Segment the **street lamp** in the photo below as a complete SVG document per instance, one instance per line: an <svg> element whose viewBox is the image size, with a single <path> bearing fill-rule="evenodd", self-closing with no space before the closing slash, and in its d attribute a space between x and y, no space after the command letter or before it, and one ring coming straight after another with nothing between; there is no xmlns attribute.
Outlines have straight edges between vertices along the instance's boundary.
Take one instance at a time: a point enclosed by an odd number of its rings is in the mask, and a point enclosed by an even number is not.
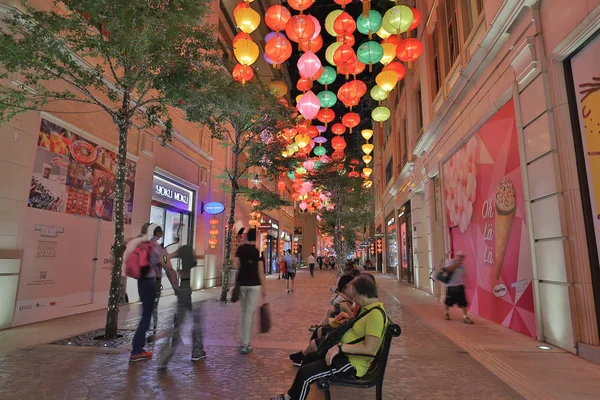
<svg viewBox="0 0 600 400"><path fill-rule="evenodd" d="M255 174L254 178L251 181L256 185L254 186L258 186L261 181L258 174Z"/></svg>

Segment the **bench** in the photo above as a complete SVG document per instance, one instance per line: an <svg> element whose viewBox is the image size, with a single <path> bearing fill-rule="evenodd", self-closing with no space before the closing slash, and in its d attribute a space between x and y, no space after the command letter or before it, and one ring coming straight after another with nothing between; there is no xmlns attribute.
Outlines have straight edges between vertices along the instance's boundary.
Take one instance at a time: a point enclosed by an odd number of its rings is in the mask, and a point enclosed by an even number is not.
<svg viewBox="0 0 600 400"><path fill-rule="evenodd" d="M352 377L348 378L338 378L334 376L323 378L318 380L317 385L318 389L325 394L325 400L331 400L330 390L330 386L334 385L341 386L359 388L370 388L376 385L376 400L382 400L382 390L386 367L392 340L394 337L398 337L401 333L401 329L399 325L391 323L387 328L382 345L378 352L375 356L367 373L363 377L357 378Z"/></svg>

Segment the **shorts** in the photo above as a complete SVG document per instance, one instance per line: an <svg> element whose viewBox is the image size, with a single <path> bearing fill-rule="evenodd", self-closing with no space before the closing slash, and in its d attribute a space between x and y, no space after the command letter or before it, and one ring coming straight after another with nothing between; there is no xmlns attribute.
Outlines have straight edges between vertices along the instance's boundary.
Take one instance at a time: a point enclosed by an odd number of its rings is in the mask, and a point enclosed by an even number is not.
<svg viewBox="0 0 600 400"><path fill-rule="evenodd" d="M446 295L445 304L446 306L451 307L456 304L460 307L467 307L468 303L466 297L465 289L463 285L457 286L451 286L447 287L447 291Z"/></svg>
<svg viewBox="0 0 600 400"><path fill-rule="evenodd" d="M296 273L294 272L286 272L285 277L285 279L289 279L294 280Z"/></svg>

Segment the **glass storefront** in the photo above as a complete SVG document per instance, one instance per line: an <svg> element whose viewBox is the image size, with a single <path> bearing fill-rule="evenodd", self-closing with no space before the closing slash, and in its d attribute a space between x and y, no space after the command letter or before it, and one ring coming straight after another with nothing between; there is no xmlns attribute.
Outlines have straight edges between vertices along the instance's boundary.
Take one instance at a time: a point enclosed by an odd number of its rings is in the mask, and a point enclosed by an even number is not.
<svg viewBox="0 0 600 400"><path fill-rule="evenodd" d="M277 239L279 235L279 221L276 220L265 214L262 214L260 221L259 232L260 236L259 241L260 239L259 245L261 253L265 260L265 274L276 273L276 261L278 253Z"/></svg>
<svg viewBox="0 0 600 400"><path fill-rule="evenodd" d="M391 275L398 276L398 241L397 236L395 219L393 215L387 219L386 224L387 241L386 273Z"/></svg>
<svg viewBox="0 0 600 400"><path fill-rule="evenodd" d="M401 269L400 274L401 279L411 284L414 283L414 275L412 253L412 236L411 231L412 221L411 223L410 201L398 210L398 218L400 234L400 265Z"/></svg>

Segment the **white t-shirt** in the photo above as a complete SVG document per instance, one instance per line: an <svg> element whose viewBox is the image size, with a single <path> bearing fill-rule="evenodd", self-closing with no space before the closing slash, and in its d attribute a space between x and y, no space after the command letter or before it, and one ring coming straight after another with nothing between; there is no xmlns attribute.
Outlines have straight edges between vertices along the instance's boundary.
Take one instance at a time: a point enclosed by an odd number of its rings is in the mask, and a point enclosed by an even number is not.
<svg viewBox="0 0 600 400"><path fill-rule="evenodd" d="M316 264L317 262L315 257L311 255L307 258L307 263L310 264Z"/></svg>
<svg viewBox="0 0 600 400"><path fill-rule="evenodd" d="M446 286L451 287L459 286L464 285L464 276L466 275L466 271L464 266L465 265L461 264L452 272L451 278L446 284Z"/></svg>

